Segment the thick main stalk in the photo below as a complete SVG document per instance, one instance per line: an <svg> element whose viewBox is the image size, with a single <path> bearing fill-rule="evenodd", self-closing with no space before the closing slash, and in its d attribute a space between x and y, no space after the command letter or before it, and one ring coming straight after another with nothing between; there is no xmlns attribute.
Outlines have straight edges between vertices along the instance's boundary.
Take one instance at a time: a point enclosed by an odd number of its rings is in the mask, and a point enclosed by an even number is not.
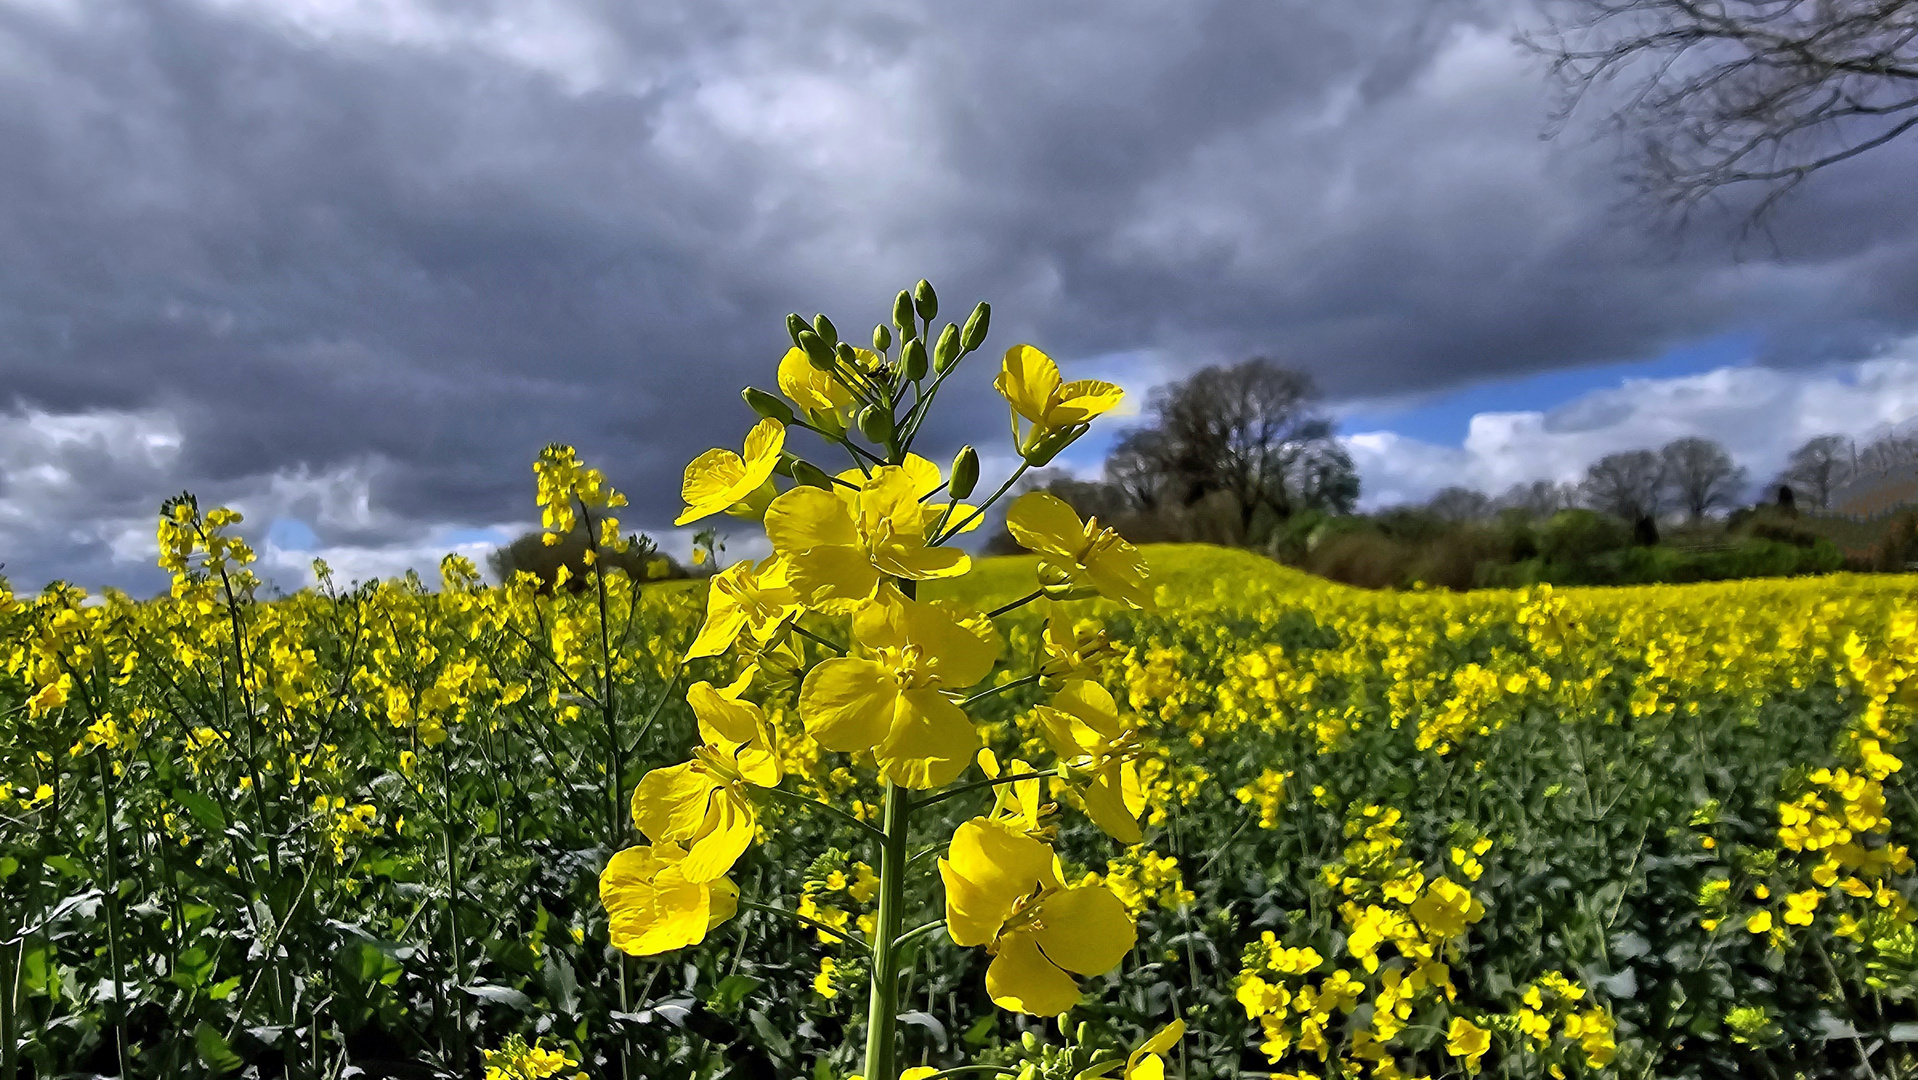
<svg viewBox="0 0 1918 1080"><path fill-rule="evenodd" d="M867 1043L863 1076L868 1080L894 1080L896 1071L894 1062L898 1005L899 965L896 941L901 933L905 903L905 882L908 860L908 834L911 798L907 789L889 782L885 789L882 830L885 834L881 850L880 885L876 926L872 939L871 985Z"/></svg>

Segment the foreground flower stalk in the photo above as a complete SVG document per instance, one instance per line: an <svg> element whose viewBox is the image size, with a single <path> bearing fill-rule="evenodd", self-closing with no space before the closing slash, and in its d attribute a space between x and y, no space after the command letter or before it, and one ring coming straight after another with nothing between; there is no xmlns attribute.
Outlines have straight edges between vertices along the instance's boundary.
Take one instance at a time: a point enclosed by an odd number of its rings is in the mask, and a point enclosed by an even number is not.
<svg viewBox="0 0 1918 1080"><path fill-rule="evenodd" d="M870 972L863 1078L896 1079L902 963L912 939L935 930L992 956L985 987L998 1007L1035 1016L1062 1016L1078 1004L1084 979L1115 970L1135 940L1133 917L1107 887L1062 881L1044 784L1120 843L1137 843L1143 802L1134 763L1141 735L1097 682L1102 652L1066 649L1068 678L1047 677L1056 761L1042 769L1018 760L1001 769L967 707L1040 678L987 684L1004 648L992 621L1030 603L1049 602L1055 638L1076 642L1079 632L1060 603L1096 595L1139 609L1153 604L1144 564L1129 543L1042 493L1020 495L1007 512L1017 538L1043 560L1030 592L987 613L921 596L920 584L964 577L973 560L952 541L973 529L1027 468L1051 460L1124 396L1119 387L1091 380L1064 382L1051 358L1027 344L1007 350L995 384L1010 406L1017 469L979 506L965 503L979 481L979 454L966 446L948 471L909 450L948 376L984 342L990 313L986 305L934 336L937 295L925 281L895 300L892 325L876 327L871 350L844 343L829 318L788 317L792 347L777 365L779 396L751 387L741 395L761 419L742 440L743 453L717 448L698 456L684 472L682 526L720 514L763 524L772 555L717 572L708 591L707 619L684 659L735 657L737 677L724 691L700 681L688 690L703 741L688 762L652 770L632 791L631 818L648 843L616 854L599 882L614 946L631 955L653 955L697 944L741 907L793 916L820 931L804 912L739 898L729 874L752 846L767 797L814 806L856 826L877 851L876 912L866 933ZM781 747L752 696L795 686L807 759L843 754L847 769L870 771L884 793L876 825L782 787ZM915 812L977 788L997 792L993 812L960 825L940 866L946 918L907 931L906 917L932 899L916 894L909 841ZM836 474L794 452L793 428L809 432L851 465ZM542 469L543 492L579 470L570 457L551 450Z"/></svg>

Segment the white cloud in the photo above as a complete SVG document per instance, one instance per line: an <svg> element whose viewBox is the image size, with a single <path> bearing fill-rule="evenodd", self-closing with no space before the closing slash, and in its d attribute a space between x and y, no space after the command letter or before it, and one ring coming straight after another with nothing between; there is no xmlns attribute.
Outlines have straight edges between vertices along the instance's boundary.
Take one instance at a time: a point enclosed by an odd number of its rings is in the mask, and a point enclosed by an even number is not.
<svg viewBox="0 0 1918 1080"><path fill-rule="evenodd" d="M1811 437L1832 432L1866 440L1918 415L1918 358L1918 342L1911 342L1888 358L1799 370L1731 366L1692 376L1627 380L1617 388L1592 392L1549 411L1486 412L1474 415L1461 446L1444 446L1378 430L1343 437L1362 475L1365 506L1375 507L1422 500L1444 486L1462 484L1496 494L1515 483L1543 480L1579 480L1588 464L1607 453L1659 446L1675 438L1694 434L1720 441L1759 483L1778 473L1790 451Z"/></svg>

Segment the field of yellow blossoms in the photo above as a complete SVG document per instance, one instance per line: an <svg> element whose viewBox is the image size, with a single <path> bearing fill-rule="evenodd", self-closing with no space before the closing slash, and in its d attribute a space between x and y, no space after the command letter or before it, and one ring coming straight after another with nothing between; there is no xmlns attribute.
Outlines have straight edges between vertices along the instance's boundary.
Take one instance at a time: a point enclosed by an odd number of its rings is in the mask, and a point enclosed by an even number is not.
<svg viewBox="0 0 1918 1080"><path fill-rule="evenodd" d="M1061 817L1053 842L1063 880L1103 884L1137 919L1137 939L1114 974L1087 979L1070 1018L1130 1044L1178 1018L1186 1037L1125 1075L1495 1076L1910 1076L1918 1059L1911 841L1918 814L1905 761L1918 633L1912 578L1845 577L1609 590L1376 593L1330 585L1221 548L1146 548L1159 604L1149 614L1097 599L1038 605L1004 620L984 728L988 757L1007 762L1041 753L1039 670L1070 640L1142 733L1140 842L1124 847L1081 814ZM612 948L598 880L629 810L616 795L696 742L687 685L730 686L736 660L682 660L708 612L703 586L616 580L603 594L483 586L472 566L449 558L438 581L398 580L254 599L217 575L153 602L56 586L36 596L0 594L5 670L0 687L0 1077L108 1074L144 1075L601 1077L619 1075L843 1078L856 1070L863 955L848 938L874 925L878 879L857 829L881 813L874 780L838 764L799 724L793 674L759 656L759 688L785 797L764 802L730 879L745 900L689 947L633 959ZM933 1069L1012 1063L1057 1027L993 1005L980 977L989 957L952 943L941 924L917 943L900 996L903 1062ZM1031 587L1032 559L1003 558L922 594L994 605ZM992 802L959 795L934 838ZM222 544L228 522L211 511L205 534ZM1045 799L1080 801L1057 777Z"/></svg>

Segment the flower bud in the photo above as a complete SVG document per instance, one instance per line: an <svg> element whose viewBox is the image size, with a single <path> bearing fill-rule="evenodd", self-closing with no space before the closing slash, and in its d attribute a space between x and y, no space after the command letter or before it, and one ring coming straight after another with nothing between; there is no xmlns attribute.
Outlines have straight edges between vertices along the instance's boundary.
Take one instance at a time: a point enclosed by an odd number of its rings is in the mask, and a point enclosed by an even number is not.
<svg viewBox="0 0 1918 1080"><path fill-rule="evenodd" d="M926 348L922 340L914 338L903 347L901 357L901 367L908 379L915 382L924 378L928 366Z"/></svg>
<svg viewBox="0 0 1918 1080"><path fill-rule="evenodd" d="M810 328L803 318L796 313L789 313L785 320L789 335L797 346L800 333Z"/></svg>
<svg viewBox="0 0 1918 1080"><path fill-rule="evenodd" d="M850 345L844 342L839 342L835 349L835 355L838 360L853 370L861 370L862 366L856 350Z"/></svg>
<svg viewBox="0 0 1918 1080"><path fill-rule="evenodd" d="M960 336L958 328L949 322L941 333L934 351L933 365L936 372L943 374L956 362L960 355Z"/></svg>
<svg viewBox="0 0 1918 1080"><path fill-rule="evenodd" d="M826 343L829 347L839 345L839 338L834 326L825 314L821 313L816 315L813 324L813 329Z"/></svg>
<svg viewBox="0 0 1918 1080"><path fill-rule="evenodd" d="M901 330L902 336L909 340L918 336L914 319L913 300L911 293L903 290L897 294L893 311L893 324Z"/></svg>
<svg viewBox="0 0 1918 1080"><path fill-rule="evenodd" d="M891 330L885 324L875 325L873 332L873 345L876 352L883 354L890 348L892 340Z"/></svg>
<svg viewBox="0 0 1918 1080"><path fill-rule="evenodd" d="M967 353L977 350L982 344L987 335L990 317L990 305L984 302L979 302L966 322L961 338L962 350Z"/></svg>
<svg viewBox="0 0 1918 1080"><path fill-rule="evenodd" d="M803 330L797 336L798 346L804 351L809 361L814 368L824 371L830 371L834 364L834 356L832 348L813 330Z"/></svg>
<svg viewBox="0 0 1918 1080"><path fill-rule="evenodd" d="M791 477L799 484L830 491L832 487L832 480L824 471L817 466L803 459L795 459L791 465Z"/></svg>
<svg viewBox="0 0 1918 1080"><path fill-rule="evenodd" d="M1037 468L1047 466L1055 456L1088 430L1088 425L1080 424L1072 427L1045 432L1041 437L1029 438L1026 444L1020 447L1022 458L1031 466ZM1039 435L1037 429L1031 434Z"/></svg>
<svg viewBox="0 0 1918 1080"><path fill-rule="evenodd" d="M959 451L954 460L949 475L949 491L954 500L964 499L972 493L978 481L980 465L977 451L970 445L966 445Z"/></svg>
<svg viewBox="0 0 1918 1080"><path fill-rule="evenodd" d="M784 425L794 424L794 414L787 404L771 394L758 388L749 386L742 390L741 395L746 404L761 417L773 419Z"/></svg>
<svg viewBox="0 0 1918 1080"><path fill-rule="evenodd" d="M1036 1050L1039 1044L1036 1036L1032 1031L1028 1030L1022 1033L1021 1040L1022 1045L1026 1050L1031 1051Z"/></svg>
<svg viewBox="0 0 1918 1080"><path fill-rule="evenodd" d="M894 432L894 419L890 410L878 405L870 405L861 410L858 421L861 432L874 444L884 444L890 440Z"/></svg>
<svg viewBox="0 0 1918 1080"><path fill-rule="evenodd" d="M917 283L913 293L914 306L920 318L928 324L937 316L937 297L929 281L923 279Z"/></svg>

